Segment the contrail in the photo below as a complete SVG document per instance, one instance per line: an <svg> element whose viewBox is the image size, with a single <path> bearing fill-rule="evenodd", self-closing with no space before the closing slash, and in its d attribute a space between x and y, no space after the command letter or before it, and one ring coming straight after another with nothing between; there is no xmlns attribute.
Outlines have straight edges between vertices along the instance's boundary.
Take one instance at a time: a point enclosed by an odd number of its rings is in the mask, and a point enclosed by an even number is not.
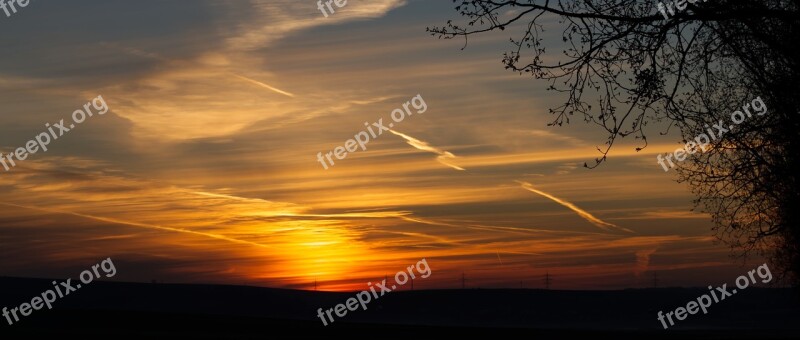
<svg viewBox="0 0 800 340"><path fill-rule="evenodd" d="M571 203L539 190L534 188L531 184L526 182L516 181L518 183L525 189L545 197L570 209L577 213L578 215L600 228L607 231L612 231L612 229L616 229L631 233L633 233L633 231L601 220L598 218Z"/></svg>
<svg viewBox="0 0 800 340"><path fill-rule="evenodd" d="M460 171L464 171L465 169L455 165L447 163L445 159L453 159L457 157L449 152L432 146L426 142L422 141L399 132L392 130L388 130L392 133L405 139L409 145L413 146L417 149L434 153L439 155L436 160L443 164L452 168Z"/></svg>
<svg viewBox="0 0 800 340"><path fill-rule="evenodd" d="M105 42L100 44L103 45L108 46L119 49L129 54L145 58L153 59L166 62L171 61L157 54L138 49ZM291 97L295 97L295 95L286 91L284 91L274 87L258 81L235 73L230 74L240 79L251 83L260 87L263 87L275 92Z"/></svg>
<svg viewBox="0 0 800 340"><path fill-rule="evenodd" d="M96 216L78 213L47 208L43 208L31 206L27 206L4 202L0 202L0 204L22 208L42 211L51 213L64 214L105 222L126 225L136 227L159 230L175 232L207 237L234 243L255 246L265 248L271 248L270 246L254 242L233 238L218 234L194 231L186 229L160 226L134 222L130 222L116 219Z"/></svg>
<svg viewBox="0 0 800 340"><path fill-rule="evenodd" d="M266 84L253 79L236 74L231 74L234 76L242 80L249 82L253 84L273 91L290 97L295 97L295 95L291 93L287 92Z"/></svg>

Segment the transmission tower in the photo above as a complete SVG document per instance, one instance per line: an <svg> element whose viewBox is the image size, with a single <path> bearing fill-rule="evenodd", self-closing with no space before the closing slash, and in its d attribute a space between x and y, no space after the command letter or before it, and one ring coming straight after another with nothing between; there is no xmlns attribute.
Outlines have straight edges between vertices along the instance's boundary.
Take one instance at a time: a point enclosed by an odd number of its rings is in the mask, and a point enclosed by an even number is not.
<svg viewBox="0 0 800 340"><path fill-rule="evenodd" d="M552 279L548 271L545 276L544 281L546 289L550 290L550 285L552 281Z"/></svg>

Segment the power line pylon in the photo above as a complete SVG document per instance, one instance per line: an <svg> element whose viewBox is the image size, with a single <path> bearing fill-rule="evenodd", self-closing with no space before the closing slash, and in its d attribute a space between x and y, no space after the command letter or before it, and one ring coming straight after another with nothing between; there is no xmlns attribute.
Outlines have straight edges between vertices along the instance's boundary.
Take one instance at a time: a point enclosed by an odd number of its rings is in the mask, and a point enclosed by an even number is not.
<svg viewBox="0 0 800 340"><path fill-rule="evenodd" d="M549 290L550 289L550 285L552 281L552 279L549 274L549 272L547 272L545 278L544 277L545 288Z"/></svg>

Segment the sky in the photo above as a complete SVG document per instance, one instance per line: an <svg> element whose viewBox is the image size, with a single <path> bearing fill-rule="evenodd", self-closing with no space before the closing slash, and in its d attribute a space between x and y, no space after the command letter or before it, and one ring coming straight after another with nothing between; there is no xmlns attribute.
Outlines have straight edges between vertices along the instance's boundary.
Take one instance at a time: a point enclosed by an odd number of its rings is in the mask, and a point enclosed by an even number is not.
<svg viewBox="0 0 800 340"><path fill-rule="evenodd" d="M235 284L304 289L355 290L426 258L433 275L415 281L415 289L460 288L462 273L471 288L542 288L544 274L550 274L557 289L614 289L652 287L655 271L660 286L707 286L740 275L743 263L712 237L710 217L693 209L691 189L656 163L655 154L677 148L680 137L651 127L648 149L637 153L635 140L616 145L606 163L591 171L582 164L593 160L606 135L577 116L568 126L547 126L553 118L547 111L564 101L557 93L545 91L548 83L504 70L501 59L513 31L509 30L472 37L464 50L464 40L440 40L424 31L458 17L450 1L352 0L325 18L312 0L34 1L11 16L0 15L0 101L0 150L6 155L60 121L101 95L110 110L93 116L8 171L0 167L0 276L59 278L74 277L83 269L109 256L115 261L118 281ZM378 121L395 125L352 153L325 169L318 159ZM393 123L390 113L418 95L428 109Z"/></svg>

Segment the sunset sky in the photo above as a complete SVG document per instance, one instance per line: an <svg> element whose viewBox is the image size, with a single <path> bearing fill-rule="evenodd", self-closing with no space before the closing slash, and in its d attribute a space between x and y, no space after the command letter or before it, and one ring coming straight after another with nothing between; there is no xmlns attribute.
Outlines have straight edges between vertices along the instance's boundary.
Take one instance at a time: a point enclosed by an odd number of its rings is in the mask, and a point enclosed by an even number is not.
<svg viewBox="0 0 800 340"><path fill-rule="evenodd" d="M464 272L469 287L543 287L542 276L549 271L558 289L612 289L651 286L655 270L661 286L706 286L741 274L741 260L730 258L728 246L714 243L709 215L691 211L693 197L686 184L675 183L675 172L665 173L655 160L655 154L678 147L678 135L659 136L660 127L649 127L650 147L637 153L635 140L616 145L607 163L591 171L581 166L598 156L595 147L604 143L606 134L575 116L569 126L549 127L548 108L558 106L564 98L544 90L549 84L504 70L500 60L513 30L472 37L463 51L464 40L438 40L424 29L457 18L451 1L353 0L326 19L312 0L196 0L146 1L109 0L101 1L35 1L9 18L0 14L0 101L0 149L5 155L17 148L89 101L101 94L111 108L108 114L93 117L9 171L0 168L0 276L67 278L110 256L118 270L115 280L239 284L292 288L334 290L362 289L368 281L395 273L425 257L433 271L432 277L415 281L415 288L457 288ZM364 129L364 122L389 121L391 112L419 93L429 108L399 124L326 171L317 160L317 153L331 151Z"/></svg>

